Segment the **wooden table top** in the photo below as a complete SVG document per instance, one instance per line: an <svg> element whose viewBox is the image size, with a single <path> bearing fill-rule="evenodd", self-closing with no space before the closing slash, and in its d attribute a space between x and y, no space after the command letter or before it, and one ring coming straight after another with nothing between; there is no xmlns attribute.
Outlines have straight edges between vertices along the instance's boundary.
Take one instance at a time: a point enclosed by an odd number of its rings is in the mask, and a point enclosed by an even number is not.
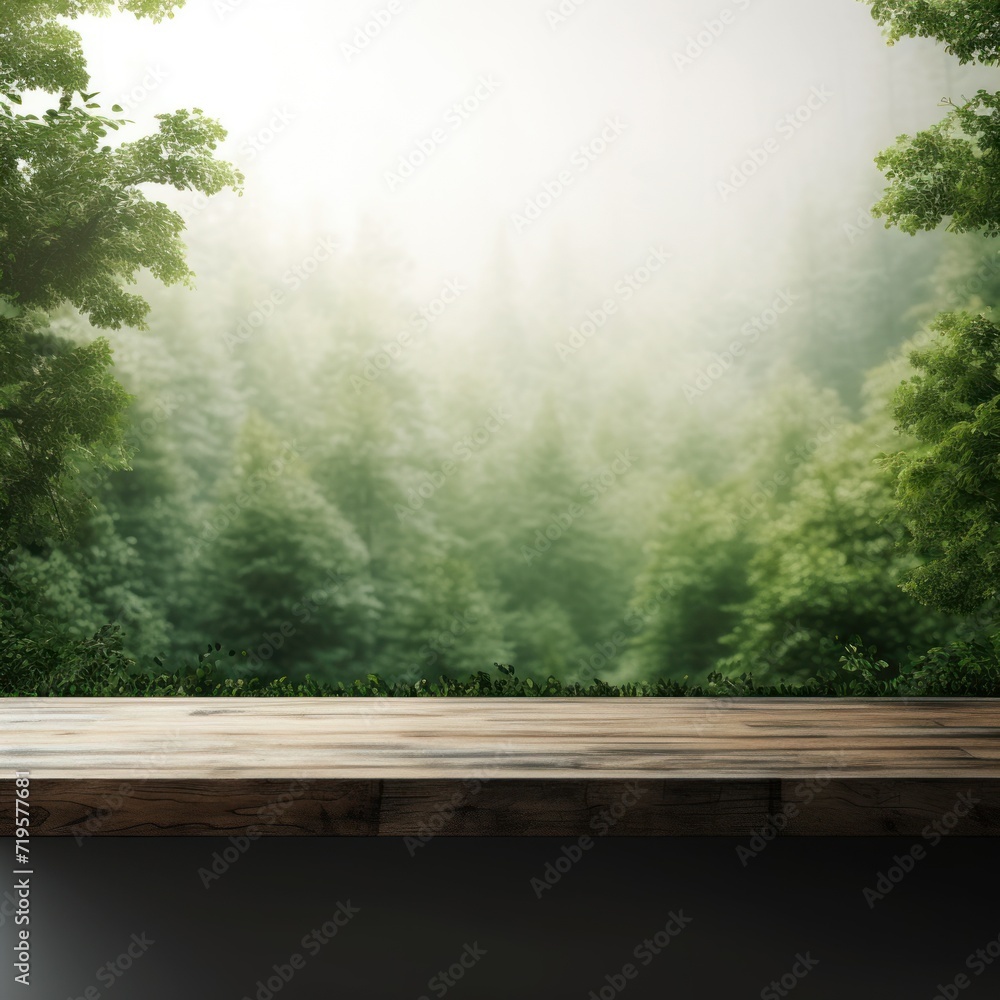
<svg viewBox="0 0 1000 1000"><path fill-rule="evenodd" d="M835 773L838 778L1000 778L1000 699L944 699L446 698L8 698L0 699L0 768L7 773L25 769L36 779L390 779L780 779Z"/></svg>

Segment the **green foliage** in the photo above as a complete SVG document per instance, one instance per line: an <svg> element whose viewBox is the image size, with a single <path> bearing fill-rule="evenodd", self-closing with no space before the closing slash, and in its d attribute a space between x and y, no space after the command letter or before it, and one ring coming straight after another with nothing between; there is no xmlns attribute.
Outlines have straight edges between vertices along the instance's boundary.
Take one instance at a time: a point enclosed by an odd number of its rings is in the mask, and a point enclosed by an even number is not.
<svg viewBox="0 0 1000 1000"><path fill-rule="evenodd" d="M241 654L215 643L192 664L171 672L137 673L121 652L121 639L116 626L106 626L90 640L77 643L69 654L39 664L39 645L21 638L13 640L22 654L17 661L0 656L0 696L39 697L404 697L695 697L706 698L782 697L826 697L1000 696L1000 641L961 644L932 651L915 661L913 669L902 671L877 658L877 652L856 640L845 645L837 666L801 683L759 684L750 673L728 676L712 671L703 685L668 679L610 684L598 679L585 684L564 682L552 675L542 682L516 676L516 668L496 663L497 676L480 670L463 679L444 674L412 681L390 681L372 673L348 682L326 683L307 675L303 682L291 682L285 675L268 681L232 676ZM5 620L0 619L0 655L10 649Z"/></svg>
<svg viewBox="0 0 1000 1000"><path fill-rule="evenodd" d="M1000 466L998 462L1000 431L1000 329L983 318L963 313L941 315L932 326L941 341L910 356L918 373L896 391L892 409L901 429L912 433L924 448L887 457L884 463L896 478L895 494L914 549L929 560L911 570L904 588L926 604L949 612L970 613L996 598L1000 592Z"/></svg>
<svg viewBox="0 0 1000 1000"><path fill-rule="evenodd" d="M942 121L912 137L900 136L895 147L876 156L876 163L890 183L885 195L874 208L873 214L909 234L936 228L945 218L949 218L948 231L961 233L979 230L990 237L1000 235L1000 93L991 94L981 89L972 100L954 106Z"/></svg>
<svg viewBox="0 0 1000 1000"><path fill-rule="evenodd" d="M748 571L753 545L740 518L732 515L739 510L739 489L726 483L711 489L688 478L682 479L665 499L664 512L657 537L649 544L650 563L638 582L633 608L642 613L644 627L634 642L641 654L642 674L649 676L669 670L673 676L703 676L727 650L720 640L738 623L737 605L749 597Z"/></svg>
<svg viewBox="0 0 1000 1000"><path fill-rule="evenodd" d="M504 637L526 676L539 680L555 674L563 678L580 674L593 654L582 642L565 607L556 601L543 599L527 608L516 607L508 610L503 617Z"/></svg>
<svg viewBox="0 0 1000 1000"><path fill-rule="evenodd" d="M607 446L593 464L605 474L603 482L584 456L570 446L552 394L547 393L521 428L507 425L499 429L489 447L507 459L493 467L499 479L484 497L468 492L469 502L479 501L479 523L471 531L480 564L490 567L506 600L513 624L514 654L523 665L551 662L553 644L560 649L565 663L604 638L628 595L618 579L600 571L602 566L628 566L628 540L622 537L622 523L610 515L609 508L637 474L637 460L632 450ZM518 466L516 489L510 489L510 465Z"/></svg>
<svg viewBox="0 0 1000 1000"><path fill-rule="evenodd" d="M865 0L872 6L872 15L879 24L887 28L886 34L890 45L904 37L931 37L944 42L948 52L958 57L962 64L970 62L995 63L1000 57L1000 22L994 0Z"/></svg>
<svg viewBox="0 0 1000 1000"><path fill-rule="evenodd" d="M123 468L127 462L122 439L122 415L130 398L110 373L111 353L106 339L79 346L49 334L41 317L33 316L22 319L0 319L0 551L7 552L20 540L36 542L49 537L64 535L89 507L86 497L75 486L81 470L87 467Z"/></svg>
<svg viewBox="0 0 1000 1000"><path fill-rule="evenodd" d="M156 21L171 17L183 4L184 0L57 0L4 0L0 5L0 91L10 96L20 90L39 90L49 93L84 92L90 81L78 33L56 18L76 18L83 15L106 15L117 9Z"/></svg>
<svg viewBox="0 0 1000 1000"><path fill-rule="evenodd" d="M982 90L960 105L946 99L952 110L936 125L912 137L900 136L895 147L880 154L875 161L891 183L881 201L875 206L874 215L910 234L935 228L947 217L950 232L978 231L993 237L1000 233L1000 94ZM869 0L875 20L886 28L889 45L905 36L935 37L964 64L973 61L994 65L1000 57L1000 22L993 0Z"/></svg>
<svg viewBox="0 0 1000 1000"><path fill-rule="evenodd" d="M230 642L254 642L252 666L269 671L274 663L310 668L309 650L326 651L331 664L363 655L363 623L378 607L364 578L369 555L357 533L309 477L293 442L281 440L261 418L250 418L236 453L233 471L221 486L219 497L196 540L196 567L200 580L193 592L205 594L200 606L189 609L194 619L212 626Z"/></svg>
<svg viewBox="0 0 1000 1000"><path fill-rule="evenodd" d="M38 610L35 595L22 589L12 580L4 577L0 591L0 693L7 696L47 687L49 678L70 678L83 671L89 674L91 689L102 689L107 682L107 672L111 667L121 675L135 667L134 661L125 655L116 626L104 626L90 638L74 639L48 616ZM63 693L71 695L84 693L69 679L62 686Z"/></svg>
<svg viewBox="0 0 1000 1000"><path fill-rule="evenodd" d="M376 671L411 681L432 670L459 673L471 664L490 663L492 657L508 651L510 645L504 634L504 618L494 606L493 596L485 593L471 564L458 555L418 552L397 560L394 579L381 582L377 589L381 606L375 621L370 651L366 660Z"/></svg>
<svg viewBox="0 0 1000 1000"><path fill-rule="evenodd" d="M148 303L124 289L143 268L165 284L190 279L180 238L184 220L161 203L148 200L140 186L151 182L211 194L242 182L238 172L212 155L226 132L197 110L161 115L158 133L113 147L103 141L125 123L95 113L94 95L82 92L90 84L77 32L55 19L120 9L156 19L170 15L179 4L155 0L131 0L116 5L102 0L31 0L0 5L0 377L0 551L7 553L19 541L33 542L67 533L70 523L90 506L74 481L84 465L121 469L125 463L121 419L129 398L111 375L111 352L105 339L79 345L47 328L45 313L66 305L75 307L97 326L143 325ZM41 116L19 112L25 90L59 95L58 105Z"/></svg>
<svg viewBox="0 0 1000 1000"><path fill-rule="evenodd" d="M914 660L904 680L899 686L899 693L908 696L996 697L1000 691L1000 633L995 632L972 640L957 641L948 646L934 648Z"/></svg>
<svg viewBox="0 0 1000 1000"><path fill-rule="evenodd" d="M865 379L932 312L994 305L1000 270L973 242L946 235L912 244L899 234L844 225L838 199L802 212L801 234L775 268L789 283L788 313L693 399L672 379L682 347L721 344L767 305L734 274L700 313L623 311L613 336L596 337L568 359L551 350L578 305L544 278L534 299L498 266L493 301L483 292L474 310L437 317L402 298L405 279L384 247L362 234L354 254L322 261L332 272L287 295L276 254L237 224L200 247L200 276L215 292L187 306L176 293L188 280L180 217L144 195L146 183L210 193L241 184L238 173L212 156L225 133L197 110L160 116L157 134L119 143L125 122L97 106L76 35L59 17L124 10L160 19L178 3L0 2L0 507L6 563L0 585L0 692L13 695L464 696L879 696L1000 693L992 625L971 637L956 615L992 598L994 466L995 330L961 318L944 346L921 349L895 417L909 438L899 445L884 401L908 364L895 356ZM892 226L995 232L1000 104L983 91L940 123L879 158L891 186L878 209ZM874 13L892 33L940 35L961 58L992 58L981 4L873 3ZM939 599L932 614L911 596L940 569L936 598L972 594L968 579L987 580L969 604ZM58 95L47 115L22 115L22 90ZM918 307L912 289L930 276L943 246L945 259ZM896 466L878 470L871 455L903 447ZM979 549L941 570L976 531ZM899 549L900 521L926 537ZM209 634L221 640L193 660L184 654ZM112 379L110 344L128 394ZM149 310L154 337L135 337ZM92 341L91 325L107 327L108 341Z"/></svg>
<svg viewBox="0 0 1000 1000"><path fill-rule="evenodd" d="M879 647L895 663L906 659L908 648L922 649L936 641L953 626L941 615L930 615L898 587L908 565L896 550L900 527L891 520L892 486L871 462L872 439L886 436L883 416L853 425L842 425L832 441L799 470L792 495L771 518L759 523L754 554L748 565L749 598L739 609L737 625L724 641L734 649L733 657L719 661L719 669L743 668L768 677L805 678L838 661L840 642L854 634Z"/></svg>
<svg viewBox="0 0 1000 1000"><path fill-rule="evenodd" d="M100 327L144 326L149 306L142 297L124 290L144 268L166 284L190 280L191 274L184 261L183 218L164 204L147 199L140 185L151 183L215 194L227 186L240 187L242 175L212 155L227 133L198 110L158 115L159 132L113 148L103 142L110 130L118 130L124 122L94 115L84 108L72 107L67 96L43 118L19 114L0 102L0 236L0 296L18 308L52 309L67 301Z"/></svg>
<svg viewBox="0 0 1000 1000"><path fill-rule="evenodd" d="M83 523L77 531L74 545L61 548L44 545L33 551L22 548L13 553L8 576L25 592L35 595L34 604L49 620L57 622L68 636L78 638L90 636L105 623L120 623L125 626L124 638L126 652L135 659L148 650L165 650L169 644L170 630L161 607L144 585L148 571L134 537L120 535L112 513L102 510Z"/></svg>
<svg viewBox="0 0 1000 1000"><path fill-rule="evenodd" d="M907 547L924 561L908 568L901 586L927 606L953 614L971 614L996 600L1000 575L1000 470L997 463L1000 439L1000 330L987 319L964 311L941 314L929 327L938 339L930 346L909 354L915 372L895 393L891 407L900 430L916 438L916 448L883 457L882 464L893 477L897 514L908 530ZM874 212L910 234L936 227L947 217L950 232L979 232L987 236L1000 235L1000 94L981 91L960 106L947 100L952 109L940 123L912 138L904 137L876 160L891 184ZM907 3L873 0L873 16L889 29L890 42L904 35L934 36L964 63L974 61L995 65L1000 55L1000 26L994 4L957 0ZM946 655L938 649L927 655L926 670L938 677L947 668L968 674L971 657L985 647L967 642ZM955 305L991 305L995 297L995 257L980 267L976 301L971 284L954 294Z"/></svg>
<svg viewBox="0 0 1000 1000"><path fill-rule="evenodd" d="M874 400L859 421L850 421L836 400L818 393L808 379L791 379L745 422L745 431L730 443L735 453L726 466L742 470L710 483L682 477L665 499L662 521L649 545L650 561L637 586L633 607L642 626L632 643L634 670L641 676L703 677L708 671L749 672L762 681L809 678L837 665L847 635L878 646L892 662L905 662L911 648L920 650L951 636L956 624L944 615L930 614L897 587L904 573L917 559L900 553L896 544L902 528L892 521L892 480L872 464L872 447L895 438L885 406L886 376L877 372L865 393Z"/></svg>

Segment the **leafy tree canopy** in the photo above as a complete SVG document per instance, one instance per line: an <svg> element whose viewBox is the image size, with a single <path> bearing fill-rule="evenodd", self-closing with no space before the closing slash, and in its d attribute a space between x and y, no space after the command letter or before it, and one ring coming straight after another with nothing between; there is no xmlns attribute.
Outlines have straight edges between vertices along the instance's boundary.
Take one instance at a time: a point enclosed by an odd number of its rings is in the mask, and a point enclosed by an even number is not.
<svg viewBox="0 0 1000 1000"><path fill-rule="evenodd" d="M32 0L4 0L0 5L0 89L6 92L17 90L42 90L49 93L84 91L90 82L79 36L73 29L56 19L61 18L74 19L84 14L106 15L117 9L157 21L170 16L184 3L169 0Z"/></svg>
<svg viewBox="0 0 1000 1000"><path fill-rule="evenodd" d="M0 291L9 311L33 307L49 309L68 301L98 326L118 328L124 324L142 327L149 307L142 298L123 289L145 267L166 284L190 279L180 235L185 225L181 217L161 203L149 201L138 186L153 183L210 194L242 184L242 174L212 155L227 133L198 109L158 115L158 133L113 147L104 141L126 121L96 114L95 94L84 93L90 82L77 33L55 17L108 12L114 5L107 2L63 1L0 4L0 253ZM40 115L19 112L27 89L60 95L59 105ZM172 14L178 4L155 0L131 0L117 6L156 19Z"/></svg>
<svg viewBox="0 0 1000 1000"><path fill-rule="evenodd" d="M916 373L896 391L892 405L899 429L916 437L918 448L883 459L894 475L897 509L909 532L908 546L928 560L910 571L901 585L924 604L950 613L973 613L995 600L1000 580L1000 465L1000 329L984 317L962 312L941 314L929 328L940 336L929 347L909 354ZM911 138L903 136L876 160L891 184L874 212L907 233L933 229L948 218L947 230L1000 236L1000 94L980 90L972 99L952 108L941 122ZM870 0L874 18L887 27L890 42L905 35L938 38L963 63L977 61L995 66L1000 55L1000 25L995 4L978 0Z"/></svg>
<svg viewBox="0 0 1000 1000"><path fill-rule="evenodd" d="M150 201L139 187L151 183L214 194L226 187L241 188L242 174L213 156L226 131L197 109L160 115L157 133L113 146L105 140L127 122L98 114L78 34L62 20L119 9L158 20L171 15L181 4L158 0L22 0L0 3L0 482L0 549L6 551L19 541L58 533L81 500L71 481L80 463L122 466L121 417L129 399L110 373L110 349L103 339L82 347L47 330L47 313L71 305L100 327L144 326L148 304L126 289L144 268L166 284L190 280L181 239L183 219L163 203ZM23 113L24 97L32 91L59 95L58 105L41 114Z"/></svg>
<svg viewBox="0 0 1000 1000"><path fill-rule="evenodd" d="M896 146L880 154L875 161L890 183L883 199L875 206L874 215L912 235L921 230L932 230L947 218L950 232L980 231L989 236L1000 235L1000 95L982 90L961 105L945 100L952 109L941 122L913 136L899 136ZM990 0L869 0L875 20L886 28L890 45L903 36L936 38L963 63L976 62L993 65L1000 59L1000 24L995 3Z"/></svg>
<svg viewBox="0 0 1000 1000"><path fill-rule="evenodd" d="M981 90L972 99L961 105L955 105L942 121L912 137L901 136L895 147L882 152L875 160L890 184L882 200L875 206L874 214L911 235L921 230L933 230L948 217L948 231L961 233L979 230L990 237L1000 234L1000 94Z"/></svg>
<svg viewBox="0 0 1000 1000"><path fill-rule="evenodd" d="M972 613L1000 595L1000 343L1000 329L984 318L962 313L941 315L932 327L944 340L910 356L917 373L896 390L892 408L900 428L913 434L924 446L923 450L891 456L884 462L897 476L896 497L915 549L929 560L911 571L904 588L924 603L948 612Z"/></svg>
<svg viewBox="0 0 1000 1000"><path fill-rule="evenodd" d="M944 42L949 53L957 56L962 64L971 62L994 63L1000 56L1000 22L994 0L869 0L875 20L887 29L886 33L890 45L904 37L931 37Z"/></svg>

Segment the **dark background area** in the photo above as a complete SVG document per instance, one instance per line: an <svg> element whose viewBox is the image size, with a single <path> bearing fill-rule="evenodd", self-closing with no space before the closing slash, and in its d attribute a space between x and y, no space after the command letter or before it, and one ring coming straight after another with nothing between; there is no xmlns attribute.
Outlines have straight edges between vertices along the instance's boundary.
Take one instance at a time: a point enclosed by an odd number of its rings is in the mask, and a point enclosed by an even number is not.
<svg viewBox="0 0 1000 1000"><path fill-rule="evenodd" d="M33 843L32 919L33 971L30 989L12 988L13 920L0 915L4 994L59 1000L97 995L122 1000L258 998L259 988L298 952L306 964L273 994L274 998L388 998L453 996L479 1000L519 997L565 998L613 995L607 981L631 961L639 971L619 992L629 998L720 998L785 996L768 988L792 970L800 953L818 964L790 990L797 1000L932 1000L962 972L971 984L959 994L986 998L1000 991L1000 969L996 963L977 975L966 966L966 958L1000 937L997 891L1000 886L1000 844L989 838L947 838L935 846L921 838L780 838L744 865L737 853L745 838L600 838L539 898L533 885L573 838L437 838L416 850L401 838L268 838L251 843L219 877L208 880L215 854L233 846L226 838L106 838L41 838ZM917 843L927 854L872 909L862 893ZM347 903L361 911L312 956L302 942ZM633 951L666 927L672 911L692 921L644 966ZM431 979L477 947L485 953L450 989ZM117 978L106 972L136 935L153 943ZM15 877L5 875L0 897L9 891Z"/></svg>

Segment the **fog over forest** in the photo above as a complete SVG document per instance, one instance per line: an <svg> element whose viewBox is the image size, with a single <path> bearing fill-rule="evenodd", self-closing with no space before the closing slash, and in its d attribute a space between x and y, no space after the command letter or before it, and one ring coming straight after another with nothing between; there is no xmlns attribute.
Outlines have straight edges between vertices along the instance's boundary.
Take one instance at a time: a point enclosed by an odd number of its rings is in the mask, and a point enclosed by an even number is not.
<svg viewBox="0 0 1000 1000"><path fill-rule="evenodd" d="M83 476L96 508L69 539L21 546L11 573L78 637L117 621L137 663L176 663L215 643L239 651L242 672L338 680L375 671L392 680L487 670L500 661L535 679L703 678L716 668L794 680L833 663L854 635L894 661L963 633L967 619L926 608L898 586L915 559L900 546L890 483L875 459L908 446L888 409L893 388L911 373L905 347L942 308L987 308L1000 290L996 251L982 236L891 230L869 212L887 185L874 156L942 118L941 98L962 99L995 79L995 69L962 65L932 38L887 44L867 5L853 0L642 0L620 5L598 0L364 0L360 2L195 0L161 24L122 15L78 20L97 103L123 107L126 139L155 130L160 112L199 107L229 131L218 152L246 175L242 196L143 187L184 216L194 288L140 279L151 328L109 330L117 376L129 392L130 470ZM96 332L69 306L53 320L58 333L84 343Z"/></svg>

